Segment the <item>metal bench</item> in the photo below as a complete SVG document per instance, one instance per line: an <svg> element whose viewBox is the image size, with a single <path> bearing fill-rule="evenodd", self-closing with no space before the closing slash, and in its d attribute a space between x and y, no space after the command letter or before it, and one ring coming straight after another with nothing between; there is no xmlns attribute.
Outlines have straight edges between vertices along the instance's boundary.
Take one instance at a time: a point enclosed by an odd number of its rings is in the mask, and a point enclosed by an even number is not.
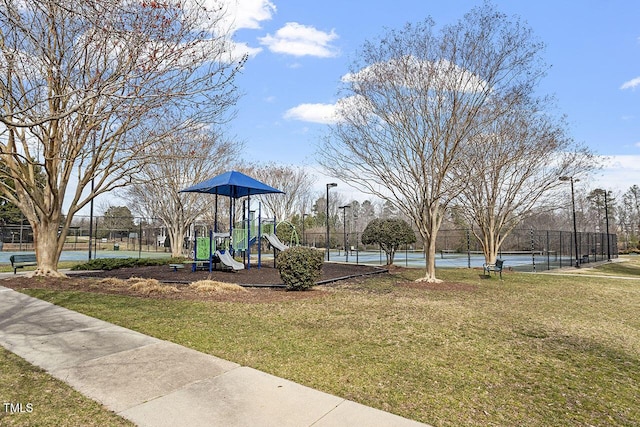
<svg viewBox="0 0 640 427"><path fill-rule="evenodd" d="M184 268L184 264L179 264L175 263L177 264L169 264L169 268L173 270L174 271L178 271L178 269L182 269Z"/></svg>
<svg viewBox="0 0 640 427"><path fill-rule="evenodd" d="M24 254L18 254L10 256L10 260L12 267L14 270L14 274L17 274L17 269L22 268L26 266L37 266L36 256L35 253L28 253Z"/></svg>
<svg viewBox="0 0 640 427"><path fill-rule="evenodd" d="M490 275L491 272L498 273L499 273L500 278L502 281L502 273L503 265L504 261L499 259L497 260L496 260L495 264L489 264L487 263L483 264L483 268L485 276L486 275Z"/></svg>

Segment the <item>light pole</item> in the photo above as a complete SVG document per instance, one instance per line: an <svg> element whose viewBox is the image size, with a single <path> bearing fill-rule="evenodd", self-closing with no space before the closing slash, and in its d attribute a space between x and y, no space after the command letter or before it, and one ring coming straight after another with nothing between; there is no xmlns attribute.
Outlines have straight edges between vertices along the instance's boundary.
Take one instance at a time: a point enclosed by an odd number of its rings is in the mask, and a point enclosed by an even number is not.
<svg viewBox="0 0 640 427"><path fill-rule="evenodd" d="M574 191L574 180L572 176L571 177L565 176L561 176L559 179L562 181L570 181L571 185L572 208L573 214L574 241L575 249L575 268L580 268L579 262L578 247L577 227L576 220L575 200ZM576 183L579 180L575 180Z"/></svg>
<svg viewBox="0 0 640 427"><path fill-rule="evenodd" d="M326 247L327 261L331 260L330 259L330 239L329 218L329 189L337 186L337 183L327 183L326 186Z"/></svg>
<svg viewBox="0 0 640 427"><path fill-rule="evenodd" d="M610 241L609 230L609 224L608 209L607 192L605 189L604 191L605 212L606 226L607 249L608 260L610 263L611 259Z"/></svg>
<svg viewBox="0 0 640 427"><path fill-rule="evenodd" d="M351 208L351 206L349 205L343 205L345 206L340 206L339 209L342 209L343 213L343 229L344 243L344 247L346 258L346 262L348 262L348 260L349 252L347 247L348 241L347 243L346 224L346 209Z"/></svg>
<svg viewBox="0 0 640 427"><path fill-rule="evenodd" d="M88 261L92 261L92 239L93 227L94 205L94 182L95 180L93 175L91 181L91 189L90 212L89 235ZM92 162L94 162L93 157L95 154L95 140L96 136L93 133L92 146Z"/></svg>

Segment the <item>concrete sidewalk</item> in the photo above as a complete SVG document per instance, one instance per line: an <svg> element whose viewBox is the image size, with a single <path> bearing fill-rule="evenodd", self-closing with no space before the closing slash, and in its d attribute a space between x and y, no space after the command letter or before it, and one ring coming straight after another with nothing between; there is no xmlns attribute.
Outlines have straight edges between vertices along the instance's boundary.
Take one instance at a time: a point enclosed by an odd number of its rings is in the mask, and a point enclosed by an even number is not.
<svg viewBox="0 0 640 427"><path fill-rule="evenodd" d="M420 423L318 391L274 376L139 333L59 307L0 286L0 345L31 363L42 368L87 396L102 403L111 410L141 426L310 426L319 427L342 426L425 426Z"/></svg>

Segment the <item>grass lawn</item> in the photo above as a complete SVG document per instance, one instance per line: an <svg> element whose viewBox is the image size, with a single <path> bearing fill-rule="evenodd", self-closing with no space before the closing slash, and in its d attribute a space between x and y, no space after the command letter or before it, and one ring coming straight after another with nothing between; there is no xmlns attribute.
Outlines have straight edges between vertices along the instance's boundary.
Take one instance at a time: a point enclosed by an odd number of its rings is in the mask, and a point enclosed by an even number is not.
<svg viewBox="0 0 640 427"><path fill-rule="evenodd" d="M439 277L458 286L413 287L411 281L423 272L409 269L391 278L373 277L361 282L326 289L321 297L262 304L199 302L149 299L90 293L29 290L30 295L148 334L274 374L339 396L437 426L485 425L570 426L640 426L640 280L516 273L504 273L505 280L481 279L479 270L453 269L439 271Z"/></svg>
<svg viewBox="0 0 640 427"><path fill-rule="evenodd" d="M594 268L590 268L588 264L583 264L583 268L575 269L568 268L564 271L573 274L592 274L627 277L633 277L640 278L640 256L635 255L620 257L625 262L613 262L600 264Z"/></svg>
<svg viewBox="0 0 640 427"><path fill-rule="evenodd" d="M85 397L60 381L55 379L42 370L31 365L0 346L0 405L0 426L133 426L133 424L108 411L98 403Z"/></svg>

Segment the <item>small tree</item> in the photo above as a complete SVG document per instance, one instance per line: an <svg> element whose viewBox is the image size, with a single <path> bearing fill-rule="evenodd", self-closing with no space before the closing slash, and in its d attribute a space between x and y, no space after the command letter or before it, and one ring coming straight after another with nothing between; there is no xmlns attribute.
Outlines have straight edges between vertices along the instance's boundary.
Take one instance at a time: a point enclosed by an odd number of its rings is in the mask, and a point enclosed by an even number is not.
<svg viewBox="0 0 640 427"><path fill-rule="evenodd" d="M387 265L393 264L395 253L400 246L404 244L410 244L416 242L416 236L410 225L405 220L394 218L388 219L375 219L368 224L363 233L361 239L363 244L379 244L382 250L385 251Z"/></svg>
<svg viewBox="0 0 640 427"><path fill-rule="evenodd" d="M115 237L121 237L124 235L128 235L129 232L135 228L134 219L132 214L129 208L125 206L111 206L104 212L103 227L104 228L109 231L109 236L112 240Z"/></svg>

